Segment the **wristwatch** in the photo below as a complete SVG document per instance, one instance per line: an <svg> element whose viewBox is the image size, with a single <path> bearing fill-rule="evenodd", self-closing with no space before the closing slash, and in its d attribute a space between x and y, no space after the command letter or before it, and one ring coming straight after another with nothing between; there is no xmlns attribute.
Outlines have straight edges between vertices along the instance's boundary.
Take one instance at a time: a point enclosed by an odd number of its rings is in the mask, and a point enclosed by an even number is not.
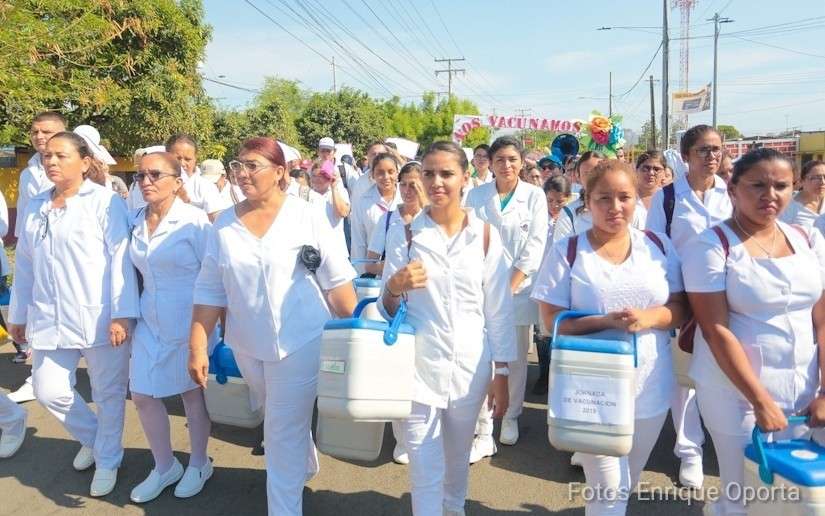
<svg viewBox="0 0 825 516"><path fill-rule="evenodd" d="M495 368L494 373L497 375L505 376L509 376L510 372L509 367L505 366L506 367L501 367Z"/></svg>

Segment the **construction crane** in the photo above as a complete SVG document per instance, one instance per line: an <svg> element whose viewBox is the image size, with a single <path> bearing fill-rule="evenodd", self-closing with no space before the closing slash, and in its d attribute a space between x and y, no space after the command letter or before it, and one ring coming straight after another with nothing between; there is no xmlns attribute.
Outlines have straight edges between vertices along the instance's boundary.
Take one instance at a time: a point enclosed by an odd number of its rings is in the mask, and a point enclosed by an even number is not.
<svg viewBox="0 0 825 516"><path fill-rule="evenodd" d="M680 49L680 71L679 90L683 92L687 92L689 87L689 43L690 21L690 14L695 5L696 0L671 0L671 8L678 8L680 11L681 24L680 22L680 38L681 42ZM680 124L682 128L686 128L688 122L686 113L680 117Z"/></svg>

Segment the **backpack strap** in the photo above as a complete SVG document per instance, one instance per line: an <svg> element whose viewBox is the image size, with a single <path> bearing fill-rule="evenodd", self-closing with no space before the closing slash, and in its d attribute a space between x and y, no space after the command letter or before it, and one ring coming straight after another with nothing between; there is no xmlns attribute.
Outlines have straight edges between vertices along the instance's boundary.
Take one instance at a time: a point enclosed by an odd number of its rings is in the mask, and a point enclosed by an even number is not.
<svg viewBox="0 0 825 516"><path fill-rule="evenodd" d="M347 177L346 168L344 164L339 164L338 167L342 183L345 189L347 188Z"/></svg>
<svg viewBox="0 0 825 516"><path fill-rule="evenodd" d="M666 255L665 246L661 239L653 231L649 230L644 230L646 237L652 241L659 248L663 255Z"/></svg>
<svg viewBox="0 0 825 516"><path fill-rule="evenodd" d="M563 206L562 209L563 210L570 220L572 231L574 233L576 233L575 228L575 216L571 209L567 206Z"/></svg>
<svg viewBox="0 0 825 516"><path fill-rule="evenodd" d="M412 233L411 229L410 224L405 224L404 227L407 246L407 247L408 259L409 257L412 241Z"/></svg>
<svg viewBox="0 0 825 516"><path fill-rule="evenodd" d="M671 228L675 207L675 188L672 182L663 188L663 208L664 210L666 223L665 232L668 237L671 237Z"/></svg>
<svg viewBox="0 0 825 516"><path fill-rule="evenodd" d="M385 241L384 250L381 255L381 261L384 261L386 257L386 243L388 231L389 230L391 217L393 212L391 211L390 211L386 213L385 230ZM408 249L409 247L409 238L408 240Z"/></svg>
<svg viewBox="0 0 825 516"><path fill-rule="evenodd" d="M566 259L571 270L576 260L577 253L578 235L574 233L568 240L566 256Z"/></svg>
<svg viewBox="0 0 825 516"><path fill-rule="evenodd" d="M718 237L722 245L724 252L726 261L729 256L730 246L729 241L723 229L719 225L712 227L712 229Z"/></svg>
<svg viewBox="0 0 825 516"><path fill-rule="evenodd" d="M804 238L808 244L809 248L813 249L813 243L812 245L811 239L808 233L802 226L795 224L791 224L790 226L792 227L800 233Z"/></svg>

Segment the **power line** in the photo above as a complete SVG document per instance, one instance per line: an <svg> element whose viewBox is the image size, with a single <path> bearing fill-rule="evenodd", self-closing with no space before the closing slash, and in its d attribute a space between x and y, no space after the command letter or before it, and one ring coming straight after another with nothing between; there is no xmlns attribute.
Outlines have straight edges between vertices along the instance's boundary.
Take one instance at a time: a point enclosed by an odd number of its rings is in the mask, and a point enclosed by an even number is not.
<svg viewBox="0 0 825 516"><path fill-rule="evenodd" d="M825 55L814 54L796 50L783 47L750 39L737 36L731 36L737 39L756 44L772 48L781 50L792 53L815 58L825 59Z"/></svg>
<svg viewBox="0 0 825 516"><path fill-rule="evenodd" d="M635 89L645 76L655 60L662 48L664 42L660 42L660 43L651 59L640 75L636 82L627 91L615 96L618 97L623 97L627 95Z"/></svg>
<svg viewBox="0 0 825 516"><path fill-rule="evenodd" d="M430 35L433 40L443 56L449 54L441 44L434 34L426 20L421 14L415 4L412 0L408 0L409 4L418 17L421 23Z"/></svg>
<svg viewBox="0 0 825 516"><path fill-rule="evenodd" d="M201 76L202 79L209 82L214 83L221 85L239 90L257 94L261 93L261 90L248 88L225 82L215 79L210 78L205 76Z"/></svg>
<svg viewBox="0 0 825 516"><path fill-rule="evenodd" d="M456 41L453 37L439 10L438 9L436 4L433 0L429 0L442 26L458 52L463 55L463 53L459 47Z"/></svg>

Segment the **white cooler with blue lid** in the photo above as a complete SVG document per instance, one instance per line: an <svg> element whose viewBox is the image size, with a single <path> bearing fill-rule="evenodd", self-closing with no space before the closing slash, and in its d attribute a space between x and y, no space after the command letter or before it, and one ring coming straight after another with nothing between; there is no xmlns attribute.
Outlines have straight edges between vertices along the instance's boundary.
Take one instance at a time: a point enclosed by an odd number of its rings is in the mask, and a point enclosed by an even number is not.
<svg viewBox="0 0 825 516"><path fill-rule="evenodd" d="M614 456L626 456L632 448L635 414L636 349L635 334L631 334L632 342L617 338L558 334L559 325L565 319L589 316L599 314L571 311L564 311L556 317L553 330L548 397L548 437L552 445L559 450Z"/></svg>
<svg viewBox="0 0 825 516"><path fill-rule="evenodd" d="M752 436L752 443L745 448L745 495L747 499L747 511L750 516L804 516L825 515L825 448L810 439L791 439L767 443L763 440L761 431L755 426ZM789 424L804 424L807 418L803 416L792 416L788 418Z"/></svg>
<svg viewBox="0 0 825 516"><path fill-rule="evenodd" d="M231 349L224 342L220 342L213 351L210 357L209 371L207 387L204 392L205 402L210 418L213 422L231 425L246 428L254 428L260 425L264 419L264 411L260 409L252 409L250 390L238 368Z"/></svg>
<svg viewBox="0 0 825 516"><path fill-rule="evenodd" d="M341 458L364 460L375 460L380 454L383 438L385 422L408 417L411 413L415 368L415 340L414 329L403 322L406 312L406 304L402 302L392 322L364 319L364 307L375 302L377 298L367 298L360 301L351 319L332 320L326 324L322 339L320 368L318 386L318 421L316 429L318 449L326 454Z"/></svg>
<svg viewBox="0 0 825 516"><path fill-rule="evenodd" d="M353 280L357 301L359 302L368 298L377 298L380 296L381 284L381 280L373 278L357 278ZM378 310L376 304L371 303L364 307L361 318L381 321L385 320Z"/></svg>

